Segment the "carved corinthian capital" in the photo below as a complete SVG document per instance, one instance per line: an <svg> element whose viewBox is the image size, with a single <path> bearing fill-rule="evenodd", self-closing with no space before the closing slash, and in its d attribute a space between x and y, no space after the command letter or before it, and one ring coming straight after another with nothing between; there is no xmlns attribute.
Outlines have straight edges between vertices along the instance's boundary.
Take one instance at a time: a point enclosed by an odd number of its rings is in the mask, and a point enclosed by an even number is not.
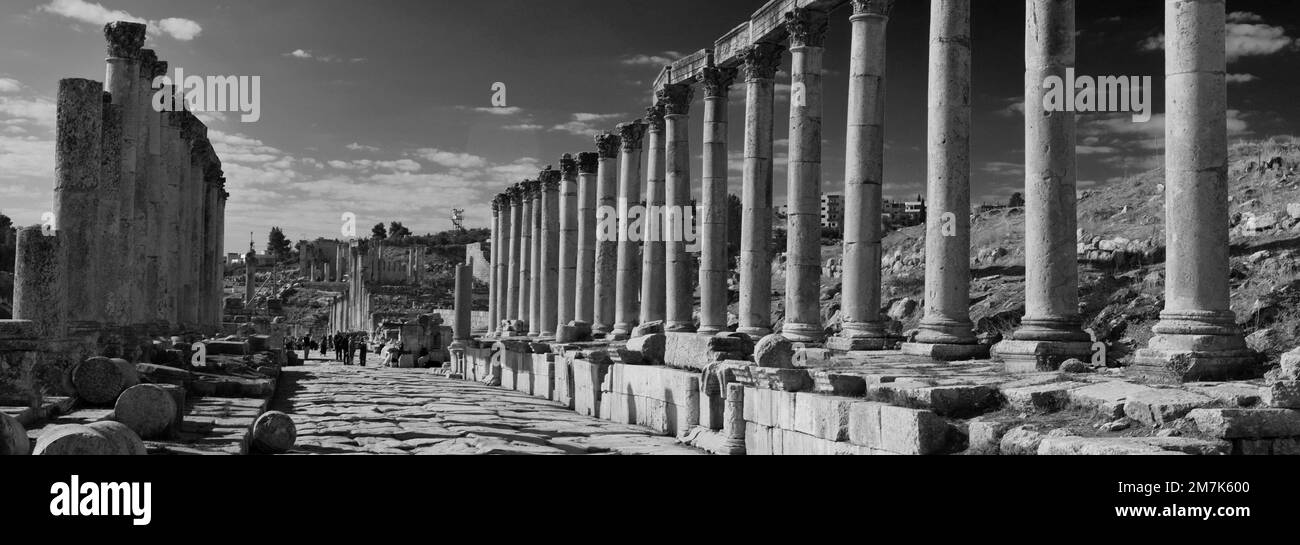
<svg viewBox="0 0 1300 545"><path fill-rule="evenodd" d="M560 163L560 171L564 180L572 180L576 179L577 171L577 162L572 154L567 153L562 156Z"/></svg>
<svg viewBox="0 0 1300 545"><path fill-rule="evenodd" d="M746 80L751 81L767 79L774 79L782 58L783 50L779 45L770 43L760 43L745 48L740 54L742 62L742 67Z"/></svg>
<svg viewBox="0 0 1300 545"><path fill-rule="evenodd" d="M583 152L578 154L578 168L580 173L585 174L595 174L598 172L598 168L600 155L594 152Z"/></svg>
<svg viewBox="0 0 1300 545"><path fill-rule="evenodd" d="M665 128L665 122L664 118L665 110L663 103L658 102L654 105L646 109L646 117L647 129L651 132L662 132Z"/></svg>
<svg viewBox="0 0 1300 545"><path fill-rule="evenodd" d="M804 8L797 8L785 14L785 24L790 35L791 47L824 47L825 38L828 28L828 13Z"/></svg>
<svg viewBox="0 0 1300 545"><path fill-rule="evenodd" d="M642 150L642 141L646 131L646 125L639 120L631 122L619 124L617 127L621 141L623 151L632 152Z"/></svg>
<svg viewBox="0 0 1300 545"><path fill-rule="evenodd" d="M107 43L107 57L114 58L139 59L144 44L146 31L146 24L121 21L109 22L104 28L104 32Z"/></svg>
<svg viewBox="0 0 1300 545"><path fill-rule="evenodd" d="M618 135L608 132L604 132L595 136L595 140L600 158L617 158L621 142Z"/></svg>
<svg viewBox="0 0 1300 545"><path fill-rule="evenodd" d="M706 67L703 72L702 83L705 89L705 97L712 98L726 97L730 87L733 83L738 71L732 68Z"/></svg>
<svg viewBox="0 0 1300 545"><path fill-rule="evenodd" d="M687 115L689 111L694 94L693 88L689 85L677 84L670 84L663 87L656 92L656 97L664 109L665 115Z"/></svg>
<svg viewBox="0 0 1300 545"><path fill-rule="evenodd" d="M854 16L865 15L889 17L896 0L851 0L851 3Z"/></svg>
<svg viewBox="0 0 1300 545"><path fill-rule="evenodd" d="M562 172L548 166L546 170L543 170L539 175L540 183L544 192L549 192L558 191L562 176Z"/></svg>

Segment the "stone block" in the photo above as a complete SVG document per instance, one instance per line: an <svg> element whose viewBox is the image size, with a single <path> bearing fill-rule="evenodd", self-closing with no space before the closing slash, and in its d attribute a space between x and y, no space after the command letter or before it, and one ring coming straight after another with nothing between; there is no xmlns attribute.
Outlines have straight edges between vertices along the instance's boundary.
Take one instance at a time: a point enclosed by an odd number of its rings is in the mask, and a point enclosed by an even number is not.
<svg viewBox="0 0 1300 545"><path fill-rule="evenodd" d="M988 386L974 385L931 386L929 383L907 380L867 385L867 397L873 400L892 404L930 409L937 414L954 417L970 417L996 409L999 403L996 390Z"/></svg>
<svg viewBox="0 0 1300 545"><path fill-rule="evenodd" d="M1016 425L1016 421L992 419L981 417L968 421L968 452L974 454L995 455L1000 453L1000 444L1004 435Z"/></svg>
<svg viewBox="0 0 1300 545"><path fill-rule="evenodd" d="M1300 381L1290 380L1278 381L1268 385L1264 391L1264 398L1267 405L1278 408L1300 409Z"/></svg>
<svg viewBox="0 0 1300 545"><path fill-rule="evenodd" d="M777 454L772 443L772 430L770 427L751 422L746 425L745 434L745 451L746 455L772 455Z"/></svg>
<svg viewBox="0 0 1300 545"><path fill-rule="evenodd" d="M1109 419L1116 419L1124 416L1124 406L1130 396L1153 389L1149 387L1119 380L1111 380L1092 384L1070 390L1068 394L1071 405L1091 410L1103 417Z"/></svg>
<svg viewBox="0 0 1300 545"><path fill-rule="evenodd" d="M1128 397L1125 403L1125 415L1148 426L1158 427L1183 417L1194 409L1208 405L1214 401L1211 397L1179 389L1161 388L1136 393Z"/></svg>
<svg viewBox="0 0 1300 545"><path fill-rule="evenodd" d="M901 348L902 352L907 355L923 356L942 361L957 361L979 359L987 359L989 355L989 345L973 344L968 345L946 344L912 343L902 343Z"/></svg>
<svg viewBox="0 0 1300 545"><path fill-rule="evenodd" d="M644 364L653 365L660 365L664 364L666 337L663 333L655 333L632 338L627 342L626 349L630 351L640 353L644 359Z"/></svg>
<svg viewBox="0 0 1300 545"><path fill-rule="evenodd" d="M793 368L794 348L793 343L780 334L770 334L759 340L754 349L754 361L758 366L768 368Z"/></svg>
<svg viewBox="0 0 1300 545"><path fill-rule="evenodd" d="M931 411L891 406L887 405L880 408L880 445L864 445L870 447L905 455L924 455L942 453L948 446L949 424L940 417Z"/></svg>
<svg viewBox="0 0 1300 545"><path fill-rule="evenodd" d="M1004 455L1037 455L1041 442L1048 436L1044 432L1025 426L1018 426L1006 431L999 444L999 454Z"/></svg>
<svg viewBox="0 0 1300 545"><path fill-rule="evenodd" d="M796 393L793 429L798 432L831 441L843 441L848 439L848 425L849 407L856 401L851 399L810 393Z"/></svg>
<svg viewBox="0 0 1300 545"><path fill-rule="evenodd" d="M849 405L848 434L848 441L853 444L866 447L883 444L880 437L880 410L886 404L874 402L856 402Z"/></svg>
<svg viewBox="0 0 1300 545"><path fill-rule="evenodd" d="M206 352L209 355L236 355L240 356L252 354L251 344L246 340L241 341L233 340L214 340L205 342Z"/></svg>
<svg viewBox="0 0 1300 545"><path fill-rule="evenodd" d="M1189 411L1187 416L1201 432L1213 436L1226 439L1276 438L1300 437L1300 411L1288 409L1201 408Z"/></svg>
<svg viewBox="0 0 1300 545"><path fill-rule="evenodd" d="M1071 390L1087 385L1080 382L1067 381L1015 388L1003 388L1001 392L1008 405L1016 410L1027 411L1054 412L1065 408L1069 404Z"/></svg>
<svg viewBox="0 0 1300 545"><path fill-rule="evenodd" d="M792 392L805 391L811 389L813 385L813 380L807 369L793 368L771 368L754 366L750 368L750 374L758 385L771 389Z"/></svg>
<svg viewBox="0 0 1300 545"><path fill-rule="evenodd" d="M712 360L709 353L708 344L711 337L688 332L666 332L663 363L668 366L681 369L703 370Z"/></svg>

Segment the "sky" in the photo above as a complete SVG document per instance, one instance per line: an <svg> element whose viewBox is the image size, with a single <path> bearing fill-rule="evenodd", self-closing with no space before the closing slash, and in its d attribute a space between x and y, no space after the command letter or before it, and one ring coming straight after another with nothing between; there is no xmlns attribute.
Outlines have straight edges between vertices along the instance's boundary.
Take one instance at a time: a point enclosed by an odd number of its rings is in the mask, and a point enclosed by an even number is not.
<svg viewBox="0 0 1300 545"><path fill-rule="evenodd" d="M573 152L594 151L593 134L642 116L651 99L650 84L665 63L710 45L763 5L758 0L659 0L655 2L600 0L288 0L238 1L184 0L6 0L0 7L0 210L21 225L38 223L52 205L55 99L59 78L104 79L103 23L114 19L148 22L148 43L172 68L203 76L261 76L260 120L245 124L238 113L203 112L228 182L226 251L246 250L251 235L260 251L273 225L295 240L339 236L343 213L356 214L359 229L398 220L418 234L450 229L451 209L465 209L466 227L488 227L491 196ZM1125 112L1078 115L1078 186L1094 189L1163 164L1163 3L1152 0L1079 0L1077 74L1096 76L1150 76L1154 82L1153 119L1137 124ZM1013 0L973 0L972 202L1003 202L1023 187L1024 2ZM1300 103L1294 99L1300 65L1300 12L1286 0L1229 0L1229 135L1236 142L1296 133ZM924 193L928 4L925 0L899 0L888 26L885 196L907 200ZM849 60L849 9L834 12L826 43L823 192L842 192ZM785 203L789 55L778 78L775 189L777 205ZM731 192L740 194L744 90L733 87L730 112ZM692 188L700 193L703 92L697 90L691 118ZM493 85L505 83L506 107L493 107Z"/></svg>

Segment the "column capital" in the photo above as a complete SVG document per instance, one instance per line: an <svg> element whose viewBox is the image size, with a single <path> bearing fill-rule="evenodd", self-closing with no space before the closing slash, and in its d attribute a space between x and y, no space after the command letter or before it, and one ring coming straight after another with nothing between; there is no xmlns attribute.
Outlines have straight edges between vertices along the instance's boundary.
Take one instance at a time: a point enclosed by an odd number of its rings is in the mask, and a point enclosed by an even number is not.
<svg viewBox="0 0 1300 545"><path fill-rule="evenodd" d="M866 16L889 17L896 0L850 0L853 12L853 17Z"/></svg>
<svg viewBox="0 0 1300 545"><path fill-rule="evenodd" d="M737 70L732 68L706 67L703 72L702 83L705 89L705 94L706 98L719 98L726 97L729 91L730 86L734 83L737 75Z"/></svg>
<svg viewBox="0 0 1300 545"><path fill-rule="evenodd" d="M767 79L774 79L782 59L784 50L780 45L764 42L744 48L740 54L744 74L747 81L751 81Z"/></svg>
<svg viewBox="0 0 1300 545"><path fill-rule="evenodd" d="M148 81L152 81L153 74L155 70L155 66L158 62L157 56L155 51L151 49L142 49L140 52L140 67L138 73L138 78Z"/></svg>
<svg viewBox="0 0 1300 545"><path fill-rule="evenodd" d="M647 130L651 132L661 132L665 130L665 121L664 116L665 112L665 108L662 102L657 101L654 105L646 109L646 116Z"/></svg>
<svg viewBox="0 0 1300 545"><path fill-rule="evenodd" d="M621 144L621 140L619 136L610 132L604 132L595 136L594 139L598 149L598 154L600 158L616 158Z"/></svg>
<svg viewBox="0 0 1300 545"><path fill-rule="evenodd" d="M596 174L598 171L598 167L600 155L599 153L591 152L583 152L578 154L578 169L581 174Z"/></svg>
<svg viewBox="0 0 1300 545"><path fill-rule="evenodd" d="M491 208L494 216L498 215L500 211L501 203L502 199L502 195L498 194L499 195L494 196L490 203Z"/></svg>
<svg viewBox="0 0 1300 545"><path fill-rule="evenodd" d="M692 86L683 84L669 84L656 91L656 96L659 105L661 105L666 116L677 115L688 115L691 103L694 95L694 91Z"/></svg>
<svg viewBox="0 0 1300 545"><path fill-rule="evenodd" d="M646 131L646 124L639 119L632 122L619 124L617 128L622 145L622 150L627 152L638 151L642 149L642 141Z"/></svg>
<svg viewBox="0 0 1300 545"><path fill-rule="evenodd" d="M539 174L539 190L548 192L553 191L558 191L560 182L562 177L562 172L552 168L549 164L546 169L542 170Z"/></svg>
<svg viewBox="0 0 1300 545"><path fill-rule="evenodd" d="M145 40L146 24L122 21L116 21L105 24L104 33L107 43L107 54L109 58L139 59Z"/></svg>
<svg viewBox="0 0 1300 545"><path fill-rule="evenodd" d="M565 153L561 158L560 163L560 171L564 180L575 180L576 178L578 166L576 160L573 155L569 153Z"/></svg>
<svg viewBox="0 0 1300 545"><path fill-rule="evenodd" d="M791 47L824 47L825 38L827 33L829 18L826 12L802 8L797 8L785 14L785 24L790 36Z"/></svg>
<svg viewBox="0 0 1300 545"><path fill-rule="evenodd" d="M512 207L521 204L523 196L524 190L522 182L512 185L506 189L505 195L511 202Z"/></svg>

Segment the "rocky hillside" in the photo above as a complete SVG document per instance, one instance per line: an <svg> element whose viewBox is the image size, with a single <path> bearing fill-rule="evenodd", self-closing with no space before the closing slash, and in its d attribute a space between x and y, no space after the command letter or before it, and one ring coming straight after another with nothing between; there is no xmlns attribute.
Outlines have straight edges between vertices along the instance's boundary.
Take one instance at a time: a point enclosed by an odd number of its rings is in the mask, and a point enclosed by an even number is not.
<svg viewBox="0 0 1300 545"><path fill-rule="evenodd" d="M1230 152L1230 183L1232 264L1232 307L1254 346L1275 360L1280 353L1300 345L1300 268L1295 262L1300 249L1300 145L1287 136L1233 146ZM1164 172L1155 170L1079 192L1079 226L1077 254L1081 264L1081 309L1093 333L1110 344L1113 363L1127 363L1133 349L1144 346L1163 306L1164 256ZM1023 241L1024 217L1022 208L1005 208L978 213L972 220L972 314L982 335L991 342L1015 327L1023 313L1024 248ZM899 331L915 328L922 311L925 228L913 227L890 233L884 242L885 304ZM823 256L828 264L823 282L823 314L832 329L838 329L838 246L825 246ZM773 276L784 277L778 264Z"/></svg>

